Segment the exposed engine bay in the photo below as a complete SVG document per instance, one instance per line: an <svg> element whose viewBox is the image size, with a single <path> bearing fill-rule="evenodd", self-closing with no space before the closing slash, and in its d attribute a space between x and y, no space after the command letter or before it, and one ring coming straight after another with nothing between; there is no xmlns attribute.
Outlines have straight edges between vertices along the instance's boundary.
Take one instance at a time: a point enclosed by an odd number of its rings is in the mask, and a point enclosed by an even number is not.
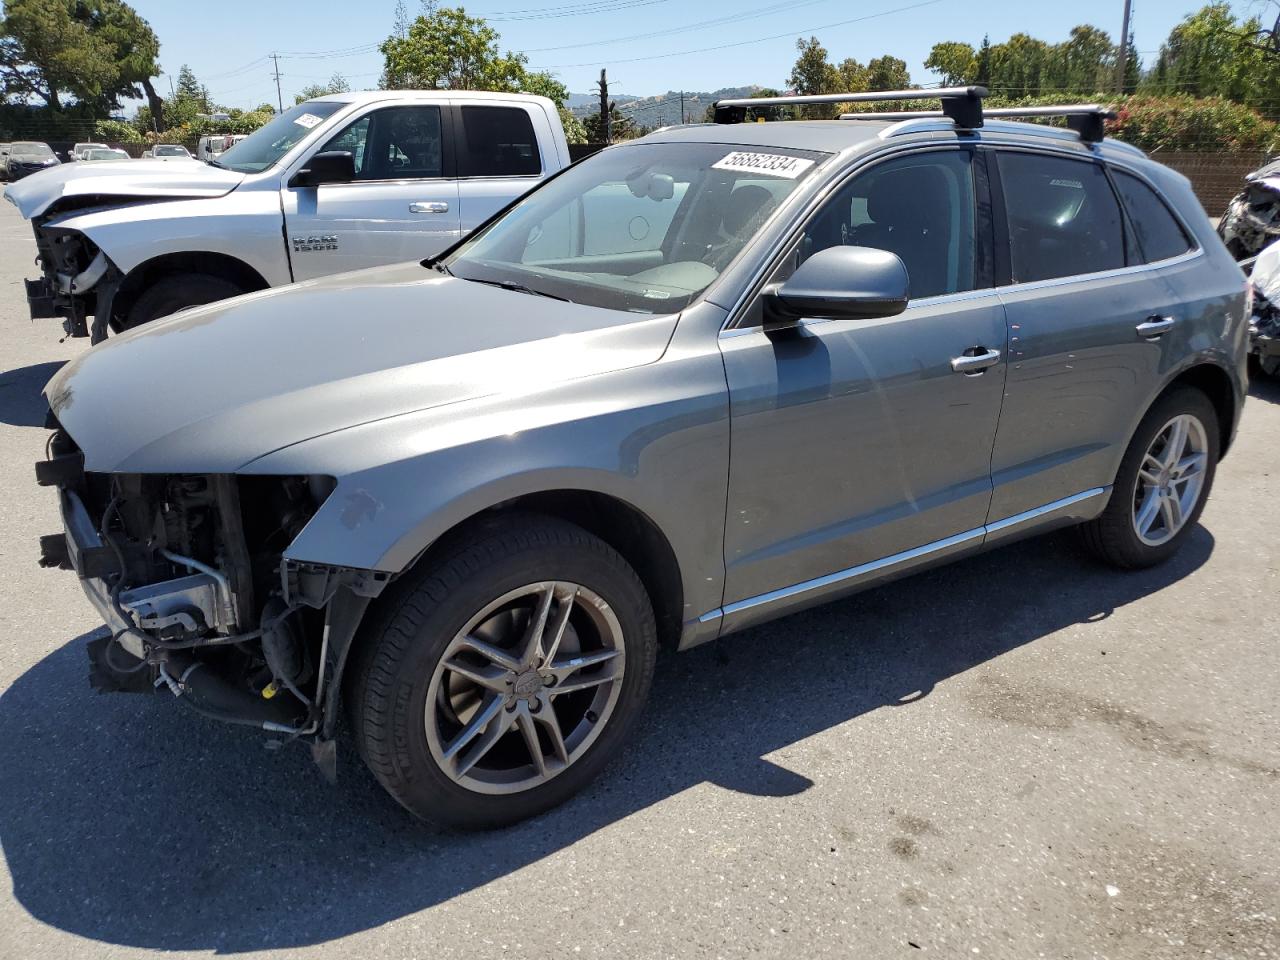
<svg viewBox="0 0 1280 960"><path fill-rule="evenodd" d="M38 482L59 487L65 531L41 539L41 565L74 569L112 633L90 643L91 685L102 691L167 691L193 710L221 721L252 726L291 739L307 737L327 774L334 773L332 738L336 718L337 684L354 631L367 604L385 586L386 574L295 563L282 559L285 550L334 488L327 477L104 474L83 471L83 456L66 433L59 429L50 440L49 459L37 465Z"/></svg>
<svg viewBox="0 0 1280 960"><path fill-rule="evenodd" d="M1265 247L1280 237L1280 159L1276 159L1247 175L1245 188L1232 199L1219 222L1218 233L1236 260L1248 259L1256 255Z"/></svg>

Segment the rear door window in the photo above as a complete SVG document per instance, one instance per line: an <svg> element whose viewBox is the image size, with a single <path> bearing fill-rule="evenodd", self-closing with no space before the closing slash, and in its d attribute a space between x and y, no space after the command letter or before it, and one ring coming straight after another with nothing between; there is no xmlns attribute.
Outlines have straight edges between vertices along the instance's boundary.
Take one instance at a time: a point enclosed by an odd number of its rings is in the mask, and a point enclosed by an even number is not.
<svg viewBox="0 0 1280 960"><path fill-rule="evenodd" d="M1124 267L1126 262L1121 210L1103 168L1098 163L1030 153L1002 152L997 156L1008 225L1013 282L1021 283L1094 273Z"/></svg>
<svg viewBox="0 0 1280 960"><path fill-rule="evenodd" d="M1156 262L1186 253L1193 246L1186 233L1163 200L1145 183L1137 177L1113 168L1113 174L1118 192L1125 207L1137 247L1138 262Z"/></svg>
<svg viewBox="0 0 1280 960"><path fill-rule="evenodd" d="M541 173L542 167L536 135L528 112L522 108L490 106L462 106L461 111L463 135L459 151L459 162L462 176L483 177L516 176L535 176Z"/></svg>

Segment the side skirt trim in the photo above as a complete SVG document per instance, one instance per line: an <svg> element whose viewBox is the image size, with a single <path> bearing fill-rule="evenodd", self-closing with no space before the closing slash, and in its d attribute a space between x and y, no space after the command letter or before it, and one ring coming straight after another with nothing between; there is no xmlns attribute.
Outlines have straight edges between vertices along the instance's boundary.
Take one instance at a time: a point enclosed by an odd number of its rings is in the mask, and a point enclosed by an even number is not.
<svg viewBox="0 0 1280 960"><path fill-rule="evenodd" d="M702 615L698 621L705 624L747 610L772 604L843 583L859 580L905 563L921 559L933 554L985 538L988 534L1002 532L1013 527L1041 519L1082 502L1108 493L1108 487L1097 487L1043 505L974 529L876 560L725 605Z"/></svg>

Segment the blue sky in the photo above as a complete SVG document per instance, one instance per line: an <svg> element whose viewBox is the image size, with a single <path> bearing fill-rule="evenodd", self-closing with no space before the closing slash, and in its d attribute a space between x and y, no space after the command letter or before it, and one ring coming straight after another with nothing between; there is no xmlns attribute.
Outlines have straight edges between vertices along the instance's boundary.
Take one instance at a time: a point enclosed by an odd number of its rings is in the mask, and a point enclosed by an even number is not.
<svg viewBox="0 0 1280 960"><path fill-rule="evenodd" d="M671 89L706 90L754 83L783 86L793 60L795 38L816 34L836 61L851 56L863 61L888 52L906 60L915 83L936 81L922 66L932 44L948 38L978 44L986 32L995 43L1020 30L1052 42L1064 38L1072 26L1086 21L1119 36L1123 0L988 0L710 0L485 0L465 6L470 15L487 17L501 33L503 47L527 52L532 68L551 69L574 93L590 92L602 66L608 67L613 92L648 96ZM395 0L226 0L200 6L181 0L131 0L161 38L161 67L174 76L183 63L189 64L221 104L245 107L277 99L269 54L279 52L285 104L301 87L340 71L356 90L376 86L382 62L375 46L391 32ZM1133 27L1138 48L1148 60L1176 22L1203 4L1186 0L1134 0ZM1266 6L1256 1L1236 6L1239 11ZM167 75L158 86L168 90Z"/></svg>

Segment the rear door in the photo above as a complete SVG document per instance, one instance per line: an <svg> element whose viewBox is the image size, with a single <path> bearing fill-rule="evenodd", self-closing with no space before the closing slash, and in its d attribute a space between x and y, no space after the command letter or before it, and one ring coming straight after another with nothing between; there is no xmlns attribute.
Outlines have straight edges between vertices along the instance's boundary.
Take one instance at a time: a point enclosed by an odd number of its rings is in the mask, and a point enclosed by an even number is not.
<svg viewBox="0 0 1280 960"><path fill-rule="evenodd" d="M463 235L469 233L512 200L536 186L548 173L560 167L545 115L539 106L517 102L505 103L500 101L462 102L453 105L457 131L456 152L459 180L460 227Z"/></svg>
<svg viewBox="0 0 1280 960"><path fill-rule="evenodd" d="M307 187L282 186L282 202L294 279L300 280L337 272L434 256L459 237L458 185L454 176L450 113L445 101L379 106L353 118L313 152L344 150L354 154L356 174L353 182Z"/></svg>
<svg viewBox="0 0 1280 960"><path fill-rule="evenodd" d="M1097 159L1024 150L998 149L997 209L1003 204L1004 216L997 215L999 253L1009 282L1000 289L1010 325L1010 350L1005 399L992 460L994 488L990 520L995 523L1066 500L1096 505L1113 482L1123 452L1179 341L1184 309L1156 265L1143 263L1104 165Z"/></svg>

